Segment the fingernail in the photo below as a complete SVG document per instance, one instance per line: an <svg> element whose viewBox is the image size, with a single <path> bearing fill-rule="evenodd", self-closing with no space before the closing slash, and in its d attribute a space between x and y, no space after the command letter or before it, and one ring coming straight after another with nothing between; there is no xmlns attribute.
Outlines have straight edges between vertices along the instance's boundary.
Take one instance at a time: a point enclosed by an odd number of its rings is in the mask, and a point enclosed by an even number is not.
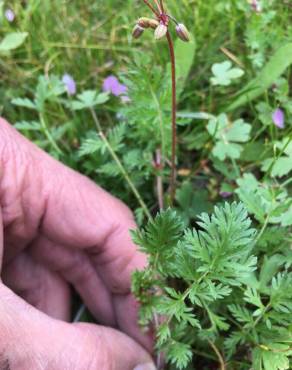
<svg viewBox="0 0 292 370"><path fill-rule="evenodd" d="M140 364L136 366L133 370L157 370L155 366L154 367L153 363L147 363L143 364Z"/></svg>

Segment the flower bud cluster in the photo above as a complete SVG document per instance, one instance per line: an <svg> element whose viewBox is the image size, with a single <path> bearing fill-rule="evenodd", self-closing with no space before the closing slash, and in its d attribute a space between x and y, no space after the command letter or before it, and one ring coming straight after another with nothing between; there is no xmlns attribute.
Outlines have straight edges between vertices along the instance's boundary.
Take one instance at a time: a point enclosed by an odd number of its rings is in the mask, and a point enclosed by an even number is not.
<svg viewBox="0 0 292 370"><path fill-rule="evenodd" d="M140 38L146 29L154 29L154 36L156 40L163 39L161 38L165 37L168 31L169 19L173 20L173 18L166 15L167 14L162 14L160 20L143 17L138 19L131 35L136 39ZM186 42L190 42L190 36L188 31L185 25L181 23L177 23L175 20L176 24L176 31L177 35L182 41Z"/></svg>

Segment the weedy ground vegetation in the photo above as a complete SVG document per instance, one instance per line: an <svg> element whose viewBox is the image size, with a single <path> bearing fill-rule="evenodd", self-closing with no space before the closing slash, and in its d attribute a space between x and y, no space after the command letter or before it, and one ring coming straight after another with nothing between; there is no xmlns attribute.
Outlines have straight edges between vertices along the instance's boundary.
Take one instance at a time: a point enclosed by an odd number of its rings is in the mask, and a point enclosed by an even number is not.
<svg viewBox="0 0 292 370"><path fill-rule="evenodd" d="M133 39L132 30L139 16L151 16L143 1L125 0L90 1L86 0L16 1L0 1L0 75L0 112L25 135L56 158L89 177L125 202L134 210L139 229L133 233L134 242L148 255L149 265L145 271L136 272L133 277L133 291L141 305L141 325L147 326L156 321L158 358L164 357L168 369L284 370L291 368L292 350L292 232L292 99L291 95L292 35L292 3L287 0L167 0L167 10L186 25L190 34L190 43L175 40L177 99L176 129L177 133L175 199L171 202L169 179L173 169L171 111L171 66L166 40L154 40L153 32L145 32L143 38Z"/></svg>

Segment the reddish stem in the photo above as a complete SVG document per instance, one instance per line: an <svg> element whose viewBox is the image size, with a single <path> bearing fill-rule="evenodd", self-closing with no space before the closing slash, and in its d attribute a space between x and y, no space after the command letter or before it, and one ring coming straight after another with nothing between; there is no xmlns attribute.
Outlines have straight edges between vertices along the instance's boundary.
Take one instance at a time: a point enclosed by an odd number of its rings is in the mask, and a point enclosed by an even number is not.
<svg viewBox="0 0 292 370"><path fill-rule="evenodd" d="M159 13L162 13L162 10L160 4L158 0L154 0L155 3L159 11Z"/></svg>
<svg viewBox="0 0 292 370"><path fill-rule="evenodd" d="M170 202L172 206L175 198L176 187L175 189L176 175L176 149L177 145L176 114L177 103L176 96L176 68L174 48L172 39L170 34L168 30L167 35L167 39L170 53L171 64L172 86L172 143L171 166L170 190Z"/></svg>
<svg viewBox="0 0 292 370"><path fill-rule="evenodd" d="M143 0L145 4L149 7L154 14L159 18L160 15L159 14L155 9L148 1L149 0Z"/></svg>
<svg viewBox="0 0 292 370"><path fill-rule="evenodd" d="M163 0L160 0L160 4L162 12L163 14L164 12L164 5Z"/></svg>

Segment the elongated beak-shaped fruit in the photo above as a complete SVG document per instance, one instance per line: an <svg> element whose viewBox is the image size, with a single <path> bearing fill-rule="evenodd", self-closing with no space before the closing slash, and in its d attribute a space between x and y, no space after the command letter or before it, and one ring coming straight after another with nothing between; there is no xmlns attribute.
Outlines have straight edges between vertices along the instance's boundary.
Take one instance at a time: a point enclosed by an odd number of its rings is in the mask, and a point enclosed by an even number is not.
<svg viewBox="0 0 292 370"><path fill-rule="evenodd" d="M154 36L156 40L158 40L162 38L166 35L168 29L166 25L162 23L161 22L155 30Z"/></svg>
<svg viewBox="0 0 292 370"><path fill-rule="evenodd" d="M181 40L185 42L189 42L190 40L190 35L185 25L181 23L179 23L176 27L176 32L178 36Z"/></svg>
<svg viewBox="0 0 292 370"><path fill-rule="evenodd" d="M132 32L133 39L134 38L136 39L140 38L143 33L145 29L145 28L142 27L138 24L136 24Z"/></svg>

